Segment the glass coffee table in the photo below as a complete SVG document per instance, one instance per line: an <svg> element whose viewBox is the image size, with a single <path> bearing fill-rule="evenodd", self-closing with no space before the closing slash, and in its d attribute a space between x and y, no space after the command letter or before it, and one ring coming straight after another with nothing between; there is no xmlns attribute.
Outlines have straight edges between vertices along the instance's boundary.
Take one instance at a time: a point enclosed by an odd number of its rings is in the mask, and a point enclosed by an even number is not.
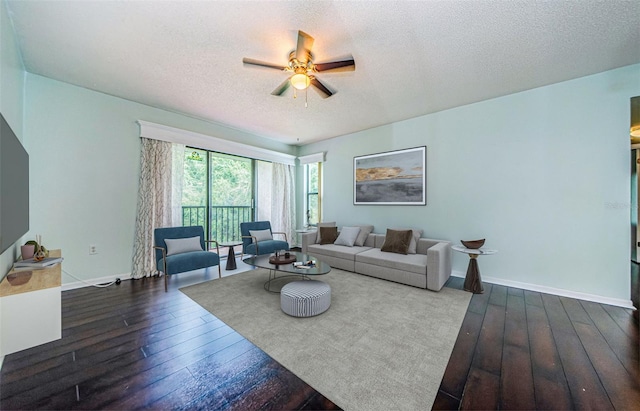
<svg viewBox="0 0 640 411"><path fill-rule="evenodd" d="M312 261L316 263L312 266L308 266L300 268L296 267L293 262L280 264L272 264L269 260L272 255L263 255L250 257L243 260L246 263L255 267L264 268L269 270L269 278L264 285L265 290L279 294L280 290L271 290L271 283L278 280L290 277L298 277L306 280L310 276L315 276L327 274L331 271L331 267L314 256L300 252L290 251L289 253L292 257L295 256L295 263L303 263L307 261Z"/></svg>

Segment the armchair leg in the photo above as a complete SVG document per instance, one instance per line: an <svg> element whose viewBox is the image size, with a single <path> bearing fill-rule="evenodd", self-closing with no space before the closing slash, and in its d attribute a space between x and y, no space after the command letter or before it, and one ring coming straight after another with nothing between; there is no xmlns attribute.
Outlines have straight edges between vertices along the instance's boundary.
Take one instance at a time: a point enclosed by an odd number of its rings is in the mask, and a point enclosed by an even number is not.
<svg viewBox="0 0 640 411"><path fill-rule="evenodd" d="M221 278L221 268L219 263L218 265L219 279Z"/></svg>
<svg viewBox="0 0 640 411"><path fill-rule="evenodd" d="M169 277L165 274L164 273L164 278L165 292L167 292L167 287L168 289L167 285L168 281L167 277Z"/></svg>

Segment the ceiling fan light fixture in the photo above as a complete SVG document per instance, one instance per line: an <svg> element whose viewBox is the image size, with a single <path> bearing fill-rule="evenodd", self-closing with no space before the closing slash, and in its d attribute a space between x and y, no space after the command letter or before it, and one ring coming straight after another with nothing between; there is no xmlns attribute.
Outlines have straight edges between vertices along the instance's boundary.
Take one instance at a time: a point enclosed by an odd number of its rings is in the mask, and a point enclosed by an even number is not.
<svg viewBox="0 0 640 411"><path fill-rule="evenodd" d="M309 77L305 74L301 73L298 73L291 76L290 81L291 85L295 88L299 90L303 90L307 88L308 88L311 83L311 81Z"/></svg>
<svg viewBox="0 0 640 411"><path fill-rule="evenodd" d="M636 138L640 138L640 126L634 126L636 127L631 127L630 132L630 136Z"/></svg>

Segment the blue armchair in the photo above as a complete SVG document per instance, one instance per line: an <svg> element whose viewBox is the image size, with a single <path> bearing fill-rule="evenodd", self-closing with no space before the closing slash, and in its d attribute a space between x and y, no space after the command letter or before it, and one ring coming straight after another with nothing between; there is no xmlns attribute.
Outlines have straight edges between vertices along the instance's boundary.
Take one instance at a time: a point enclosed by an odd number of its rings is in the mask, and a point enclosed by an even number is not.
<svg viewBox="0 0 640 411"><path fill-rule="evenodd" d="M289 244L287 240L286 233L282 232L275 232L271 231L271 225L269 221L257 221L255 222L244 222L240 224L243 246L242 254L260 255L273 253L277 250L289 250ZM283 235L285 241L272 239L274 234ZM268 233L264 231L268 229ZM271 234L265 236L264 234Z"/></svg>
<svg viewBox="0 0 640 411"><path fill-rule="evenodd" d="M218 242L214 240L207 241L216 244L216 253L209 251L205 251L204 230L202 226L188 226L186 227L174 227L156 228L154 231L154 244L156 266L157 270L164 272L165 282L165 293L167 290L167 276L188 271L205 268L217 265L218 269L219 279L221 276L219 250Z"/></svg>

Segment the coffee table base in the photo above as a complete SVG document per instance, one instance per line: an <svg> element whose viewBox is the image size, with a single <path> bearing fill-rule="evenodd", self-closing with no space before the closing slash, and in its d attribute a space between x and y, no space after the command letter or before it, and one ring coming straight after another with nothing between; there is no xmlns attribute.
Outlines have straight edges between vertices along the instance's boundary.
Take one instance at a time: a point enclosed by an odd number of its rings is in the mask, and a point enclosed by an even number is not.
<svg viewBox="0 0 640 411"><path fill-rule="evenodd" d="M278 290L271 290L271 283L277 280L281 280L289 278L295 278L298 280L310 280L307 276L302 273L298 275L299 274L291 274L283 275L278 277L277 274L278 270L274 270L270 269L269 272L269 278L264 284L264 289L269 292L278 294L282 291Z"/></svg>

